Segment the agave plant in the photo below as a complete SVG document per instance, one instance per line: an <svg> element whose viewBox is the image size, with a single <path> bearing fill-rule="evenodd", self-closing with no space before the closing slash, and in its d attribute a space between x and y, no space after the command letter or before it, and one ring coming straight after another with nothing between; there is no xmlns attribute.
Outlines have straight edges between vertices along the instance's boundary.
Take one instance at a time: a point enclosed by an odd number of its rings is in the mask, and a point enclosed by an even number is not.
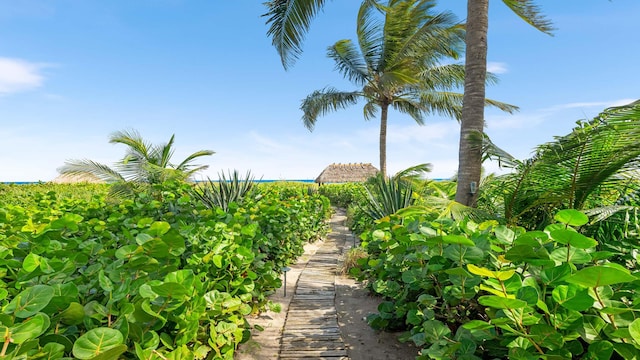
<svg viewBox="0 0 640 360"><path fill-rule="evenodd" d="M402 209L411 206L414 202L412 186L410 182L403 181L396 177L386 178L380 174L375 177L371 178L365 188L367 193L367 202L361 209L370 217L375 220L380 219L386 216L393 214Z"/></svg>
<svg viewBox="0 0 640 360"><path fill-rule="evenodd" d="M193 191L195 195L203 204L209 208L214 208L218 207L222 209L227 212L231 203L241 204L244 198L252 194L255 184L255 180L248 170L243 180L236 169L227 176L223 172L219 173L219 181L213 181L209 178L200 186L195 187Z"/></svg>
<svg viewBox="0 0 640 360"><path fill-rule="evenodd" d="M112 167L88 159L68 161L58 169L59 174L68 175L92 176L108 183L115 184L111 193L129 193L144 185L161 183L170 180L186 180L190 178L197 172L208 168L208 165L197 165L192 162L198 158L216 153L210 150L202 150L194 152L176 165L171 160L174 150L174 134L167 143L154 145L144 140L140 134L134 130L129 131L120 131L113 133L110 137L110 143L127 145L128 149L125 156Z"/></svg>

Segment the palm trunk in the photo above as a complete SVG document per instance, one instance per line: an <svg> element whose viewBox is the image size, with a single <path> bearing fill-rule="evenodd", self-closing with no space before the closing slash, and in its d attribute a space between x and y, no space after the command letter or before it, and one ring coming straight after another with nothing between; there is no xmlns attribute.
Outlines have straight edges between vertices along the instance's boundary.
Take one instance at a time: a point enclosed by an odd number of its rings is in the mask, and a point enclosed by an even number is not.
<svg viewBox="0 0 640 360"><path fill-rule="evenodd" d="M469 137L472 133L483 132L484 122L485 82L486 77L487 57L488 9L489 0L468 0L467 13L466 37L465 82L461 121L459 151L459 162L456 197L456 201L465 205L475 207L477 198L477 188L480 182L482 162L481 147L470 141Z"/></svg>
<svg viewBox="0 0 640 360"><path fill-rule="evenodd" d="M389 104L381 104L381 116L379 148L380 166L380 172L385 179L387 175L386 162L386 145L387 131L388 109Z"/></svg>

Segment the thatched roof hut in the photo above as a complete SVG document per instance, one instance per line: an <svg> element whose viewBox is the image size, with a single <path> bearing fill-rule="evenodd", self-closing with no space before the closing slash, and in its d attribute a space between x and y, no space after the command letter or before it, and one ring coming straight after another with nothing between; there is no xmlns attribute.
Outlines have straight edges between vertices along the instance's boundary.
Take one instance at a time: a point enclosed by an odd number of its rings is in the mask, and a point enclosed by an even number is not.
<svg viewBox="0 0 640 360"><path fill-rule="evenodd" d="M314 181L319 184L330 183L364 182L369 178L374 176L380 171L369 163L362 163L336 164L334 163L325 168L319 176Z"/></svg>
<svg viewBox="0 0 640 360"><path fill-rule="evenodd" d="M96 176L91 174L62 174L50 181L53 183L104 183L104 181L100 179Z"/></svg>

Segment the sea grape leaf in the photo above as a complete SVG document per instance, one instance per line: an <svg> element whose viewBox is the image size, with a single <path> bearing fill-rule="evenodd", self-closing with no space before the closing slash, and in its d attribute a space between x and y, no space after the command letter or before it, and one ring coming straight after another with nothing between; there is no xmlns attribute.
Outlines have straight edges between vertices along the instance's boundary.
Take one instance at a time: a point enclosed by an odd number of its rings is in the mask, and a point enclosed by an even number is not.
<svg viewBox="0 0 640 360"><path fill-rule="evenodd" d="M612 343L608 341L597 341L590 344L585 358L589 359L606 360L610 359L613 353L614 348Z"/></svg>
<svg viewBox="0 0 640 360"><path fill-rule="evenodd" d="M504 281L510 278L515 274L515 270L497 271L493 271L486 268L476 266L472 264L468 264L467 269L473 274L483 276L500 280Z"/></svg>
<svg viewBox="0 0 640 360"><path fill-rule="evenodd" d="M154 221L156 222L152 223L148 230L144 231L147 233L155 237L159 237L165 234L171 229L171 225L167 222L163 221Z"/></svg>
<svg viewBox="0 0 640 360"><path fill-rule="evenodd" d="M540 345L547 348L553 350L561 349L564 343L563 335L560 333L553 327L546 324L536 324L531 326L529 332L534 341Z"/></svg>
<svg viewBox="0 0 640 360"><path fill-rule="evenodd" d="M27 320L9 329L11 336L12 342L16 344L21 344L28 340L35 339L42 334L47 330L50 324L49 318L46 314L42 313L38 313Z"/></svg>
<svg viewBox="0 0 640 360"><path fill-rule="evenodd" d="M571 275L571 268L569 264L565 263L558 266L545 269L540 273L541 278L546 285L555 285L562 282Z"/></svg>
<svg viewBox="0 0 640 360"><path fill-rule="evenodd" d="M636 342L636 343L640 344L640 319L635 319L629 326L629 332L631 336Z"/></svg>
<svg viewBox="0 0 640 360"><path fill-rule="evenodd" d="M581 226L587 224L589 220L587 216L583 213L577 210L573 209L566 209L558 211L554 217L555 220L564 224L571 226Z"/></svg>
<svg viewBox="0 0 640 360"><path fill-rule="evenodd" d="M91 359L96 357L101 354L106 352L110 349L117 347L123 343L123 335L117 330L104 327L98 327L90 330L75 341L72 352L75 357L79 359ZM126 351L126 345L125 348L122 352Z"/></svg>
<svg viewBox="0 0 640 360"><path fill-rule="evenodd" d="M39 268L40 266L41 261L41 257L38 255L33 253L29 253L24 259L22 264L22 268L29 273Z"/></svg>
<svg viewBox="0 0 640 360"><path fill-rule="evenodd" d="M559 229L551 232L552 238L559 243L583 249L589 249L598 245L597 241L573 230L565 229Z"/></svg>
<svg viewBox="0 0 640 360"><path fill-rule="evenodd" d="M475 243L470 239L464 236L460 235L446 235L442 237L442 239L443 243L450 244L455 244L469 246L475 246Z"/></svg>
<svg viewBox="0 0 640 360"><path fill-rule="evenodd" d="M4 310L5 314L13 314L17 317L22 318L27 318L34 315L48 305L54 295L54 290L51 286L45 285L36 285L26 289L20 293L8 304Z"/></svg>
<svg viewBox="0 0 640 360"><path fill-rule="evenodd" d="M495 308L506 309L513 309L522 308L527 306L527 302L522 300L516 299L512 299L499 296L489 295L485 295L478 298L479 303L483 305Z"/></svg>
<svg viewBox="0 0 640 360"><path fill-rule="evenodd" d="M158 285L151 286L151 289L157 294L164 297L181 298L188 294L188 290L182 284L174 282L165 282Z"/></svg>
<svg viewBox="0 0 640 360"><path fill-rule="evenodd" d="M605 266L593 266L591 267L583 268L565 280L568 282L588 287L596 287L620 283L635 281L637 278L627 272L617 268Z"/></svg>
<svg viewBox="0 0 640 360"><path fill-rule="evenodd" d="M578 311L583 311L592 307L594 303L594 299L590 296L589 297L588 289L579 287L578 285L572 284L567 285L558 285L552 292L552 296L555 301L562 306L568 309Z"/></svg>

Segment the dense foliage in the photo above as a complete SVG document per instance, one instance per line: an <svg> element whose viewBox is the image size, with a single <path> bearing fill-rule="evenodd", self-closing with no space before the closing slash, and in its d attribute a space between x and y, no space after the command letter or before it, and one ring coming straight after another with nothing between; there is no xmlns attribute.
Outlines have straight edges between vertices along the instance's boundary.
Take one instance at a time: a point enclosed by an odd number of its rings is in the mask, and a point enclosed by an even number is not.
<svg viewBox="0 0 640 360"><path fill-rule="evenodd" d="M136 358L143 359L231 359L238 344L247 340L249 331L245 316L259 311L268 304L267 296L281 285L280 269L301 254L304 242L313 240L327 232L328 200L319 195L271 187L254 199L245 199L243 207L230 203L227 210L206 207L190 196L190 185L174 183L154 185L151 192L138 193L131 199L107 202L104 189L91 196L64 196L57 193L55 186L47 185L44 193L38 193L36 188L30 188L31 204L0 202L0 301L1 357L20 359L59 359L63 358L94 359Z"/></svg>
<svg viewBox="0 0 640 360"><path fill-rule="evenodd" d="M599 251L602 247L597 240L583 235L578 231L589 219L576 210L562 210L555 215L556 222L539 231L526 231L522 228L510 228L493 221L481 223L440 219L418 211L407 210L402 216L395 215L378 222L375 230L363 234L363 246L370 256L359 261L360 267L353 271L359 278L369 280L371 290L385 298L378 308L379 313L369 318L370 324L379 329L407 329L406 339L423 348L420 359L488 359L499 358L522 359L558 359L573 358L606 359L617 356L630 359L640 356L640 322L635 314L640 310L639 281L635 267L629 269L608 260L615 254L609 251Z"/></svg>

